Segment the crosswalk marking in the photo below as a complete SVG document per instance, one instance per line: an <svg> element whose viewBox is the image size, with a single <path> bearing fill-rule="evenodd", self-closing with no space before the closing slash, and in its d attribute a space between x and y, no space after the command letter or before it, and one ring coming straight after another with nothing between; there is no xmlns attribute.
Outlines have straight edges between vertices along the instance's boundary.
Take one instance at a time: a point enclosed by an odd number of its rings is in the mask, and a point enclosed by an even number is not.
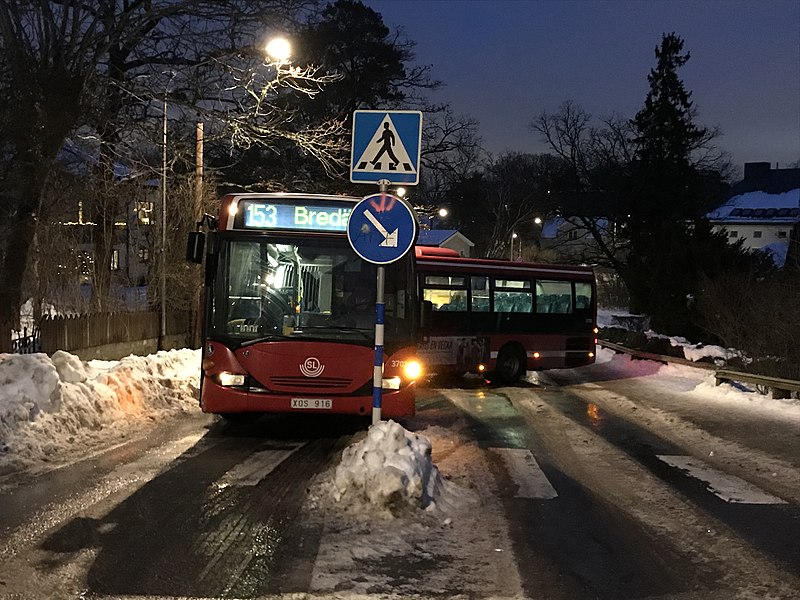
<svg viewBox="0 0 800 600"><path fill-rule="evenodd" d="M268 450L257 452L225 473L216 483L217 487L222 488L230 486L255 486L287 458L303 445L298 445L290 448Z"/></svg>
<svg viewBox="0 0 800 600"><path fill-rule="evenodd" d="M787 504L785 501L762 490L744 480L717 470L692 456L656 455L660 460L687 473L691 476L706 483L707 489L728 503L754 504Z"/></svg>
<svg viewBox="0 0 800 600"><path fill-rule="evenodd" d="M512 479L518 488L515 497L533 499L551 499L556 498L558 494L542 471L532 453L528 449L506 448L495 447L490 449L502 458Z"/></svg>

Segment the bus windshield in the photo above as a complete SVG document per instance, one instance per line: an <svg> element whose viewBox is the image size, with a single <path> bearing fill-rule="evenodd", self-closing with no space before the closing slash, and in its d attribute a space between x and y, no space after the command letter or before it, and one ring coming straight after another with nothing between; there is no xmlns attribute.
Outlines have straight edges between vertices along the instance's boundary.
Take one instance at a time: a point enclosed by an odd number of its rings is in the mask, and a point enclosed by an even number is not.
<svg viewBox="0 0 800 600"><path fill-rule="evenodd" d="M213 337L229 340L233 345L277 339L285 339L338 341L366 345L372 345L375 319L376 267L356 256L345 240L315 237L280 237L226 238L223 234L218 243L218 261L215 279L209 333ZM411 280L410 260L405 260L387 270L385 287L386 329L395 338L410 339L413 307L409 284Z"/></svg>

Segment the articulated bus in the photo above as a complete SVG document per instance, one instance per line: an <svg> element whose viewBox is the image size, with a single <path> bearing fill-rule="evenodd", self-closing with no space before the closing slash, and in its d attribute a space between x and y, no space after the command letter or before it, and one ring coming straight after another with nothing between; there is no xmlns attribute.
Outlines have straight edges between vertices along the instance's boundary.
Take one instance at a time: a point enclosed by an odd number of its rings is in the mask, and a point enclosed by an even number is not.
<svg viewBox="0 0 800 600"><path fill-rule="evenodd" d="M596 293L594 272L590 267L526 263L497 260L463 258L451 249L419 247L415 248L419 292L423 301L425 318L424 337L419 343L419 354L429 373L454 374L489 372L500 381L513 382L523 377L526 371L579 366L594 363L596 339Z"/></svg>
<svg viewBox="0 0 800 600"><path fill-rule="evenodd" d="M372 410L376 284L376 266L359 258L348 244L346 228L350 212L360 199L337 196L269 193L227 195L222 200L221 212L206 245L202 232L191 233L186 258L202 263L202 247L206 246L202 374L200 402L203 411L232 419L252 413L319 412L369 416ZM415 414L414 387L420 371L415 342L420 304L417 300L413 252L385 268L385 327L382 414L390 419Z"/></svg>

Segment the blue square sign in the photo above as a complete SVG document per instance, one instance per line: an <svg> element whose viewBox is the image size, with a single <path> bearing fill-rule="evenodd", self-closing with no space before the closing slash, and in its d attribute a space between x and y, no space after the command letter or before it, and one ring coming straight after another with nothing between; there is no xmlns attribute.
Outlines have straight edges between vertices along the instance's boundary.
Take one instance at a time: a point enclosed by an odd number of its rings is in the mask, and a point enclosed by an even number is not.
<svg viewBox="0 0 800 600"><path fill-rule="evenodd" d="M354 112L351 151L350 181L356 183L376 183L380 181L387 181L392 184L416 185L419 180L419 169L422 129L422 113L418 111L386 111L364 110Z"/></svg>

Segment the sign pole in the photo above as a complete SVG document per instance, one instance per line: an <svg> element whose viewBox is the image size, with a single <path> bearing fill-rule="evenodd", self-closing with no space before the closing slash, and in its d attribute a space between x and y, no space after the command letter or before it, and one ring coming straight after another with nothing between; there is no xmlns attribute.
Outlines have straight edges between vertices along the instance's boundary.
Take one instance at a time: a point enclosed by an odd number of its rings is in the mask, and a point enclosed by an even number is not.
<svg viewBox="0 0 800 600"><path fill-rule="evenodd" d="M376 296L376 309L373 378L373 400L372 421L373 425L381 421L382 397L383 357L385 310L385 269L384 265L377 265ZM379 180L380 193L388 192L389 180Z"/></svg>
<svg viewBox="0 0 800 600"><path fill-rule="evenodd" d="M390 184L416 185L419 180L420 153L422 142L422 111L359 110L354 112L351 149L350 180L354 183L378 183L380 193L366 198L354 207L347 224L348 240L353 250L362 258L377 265L374 359L373 366L373 399L372 424L380 423L382 403L385 303L384 293L385 281L385 265L399 260L412 248L417 235L418 225L413 209L400 199L387 194Z"/></svg>

